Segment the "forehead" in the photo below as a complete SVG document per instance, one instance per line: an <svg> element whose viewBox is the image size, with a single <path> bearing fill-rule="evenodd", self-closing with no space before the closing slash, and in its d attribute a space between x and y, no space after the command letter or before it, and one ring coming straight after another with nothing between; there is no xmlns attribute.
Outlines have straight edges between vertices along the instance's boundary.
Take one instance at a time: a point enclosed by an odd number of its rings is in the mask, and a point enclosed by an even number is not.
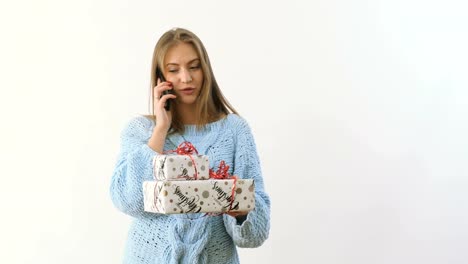
<svg viewBox="0 0 468 264"><path fill-rule="evenodd" d="M164 61L164 64L185 64L190 62L193 60L198 58L198 55L195 49L191 44L183 43L179 43L169 49L166 54Z"/></svg>

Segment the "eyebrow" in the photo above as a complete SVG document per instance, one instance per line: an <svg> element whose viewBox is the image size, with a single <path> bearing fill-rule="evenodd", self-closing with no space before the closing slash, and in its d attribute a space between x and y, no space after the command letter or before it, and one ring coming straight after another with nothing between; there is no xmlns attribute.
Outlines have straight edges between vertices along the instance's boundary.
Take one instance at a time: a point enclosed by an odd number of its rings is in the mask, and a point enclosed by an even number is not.
<svg viewBox="0 0 468 264"><path fill-rule="evenodd" d="M200 60L199 58L196 58L191 60L187 63L190 64L195 61ZM180 64L174 63L168 63L165 65L178 65Z"/></svg>

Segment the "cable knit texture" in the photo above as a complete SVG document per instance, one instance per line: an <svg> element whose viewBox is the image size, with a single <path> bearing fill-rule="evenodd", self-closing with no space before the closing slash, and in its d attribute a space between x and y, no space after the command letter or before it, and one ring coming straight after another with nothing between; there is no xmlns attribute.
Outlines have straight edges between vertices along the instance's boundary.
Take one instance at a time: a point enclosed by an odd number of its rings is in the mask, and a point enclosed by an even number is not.
<svg viewBox="0 0 468 264"><path fill-rule="evenodd" d="M152 134L155 122L142 116L134 117L121 132L121 150L112 177L110 187L110 195L114 204L120 211L133 217L127 240L123 263L128 264L184 263L201 264L239 263L236 247L258 247L268 238L270 224L270 200L265 191L259 159L250 127L244 119L233 113L218 121L207 124L202 130L197 130L196 125L187 125L184 135L175 134L167 137L163 151L174 149L185 140L190 141L197 149L200 154L209 155L210 168L216 168L222 159L230 166L229 173L245 179L255 179L255 209L248 214L246 219L241 223L229 215L209 216L202 214L180 214L168 215L145 212L143 205L142 183L146 180L153 180L152 160L154 156L159 154L151 149L147 143Z"/></svg>

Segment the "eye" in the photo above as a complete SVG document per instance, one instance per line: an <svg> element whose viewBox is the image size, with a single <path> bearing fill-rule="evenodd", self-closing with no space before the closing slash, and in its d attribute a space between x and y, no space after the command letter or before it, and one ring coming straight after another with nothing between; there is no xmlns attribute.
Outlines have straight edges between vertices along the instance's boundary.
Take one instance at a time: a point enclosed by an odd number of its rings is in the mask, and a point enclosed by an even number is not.
<svg viewBox="0 0 468 264"><path fill-rule="evenodd" d="M195 65L197 66L192 66L191 69L196 69L200 68L200 65Z"/></svg>

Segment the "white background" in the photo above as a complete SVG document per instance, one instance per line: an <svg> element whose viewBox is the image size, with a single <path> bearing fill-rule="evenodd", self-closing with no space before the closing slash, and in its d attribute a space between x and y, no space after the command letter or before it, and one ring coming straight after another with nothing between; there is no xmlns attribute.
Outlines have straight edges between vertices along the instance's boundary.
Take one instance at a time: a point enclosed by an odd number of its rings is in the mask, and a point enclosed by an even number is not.
<svg viewBox="0 0 468 264"><path fill-rule="evenodd" d="M110 179L119 149L120 130L131 117L147 112L150 63L154 45L161 34L175 26L188 28L199 36L207 48L217 80L229 100L252 127L261 159L266 187L272 201L271 230L269 238L261 248L240 250L242 263L316 263L325 264L426 263L466 263L468 258L468 168L468 32L467 4L463 1L344 0L288 1L48 1L2 1L0 8L1 49L0 106L1 130L0 165L1 185L0 263L120 263L130 219L113 207L109 195Z"/></svg>

